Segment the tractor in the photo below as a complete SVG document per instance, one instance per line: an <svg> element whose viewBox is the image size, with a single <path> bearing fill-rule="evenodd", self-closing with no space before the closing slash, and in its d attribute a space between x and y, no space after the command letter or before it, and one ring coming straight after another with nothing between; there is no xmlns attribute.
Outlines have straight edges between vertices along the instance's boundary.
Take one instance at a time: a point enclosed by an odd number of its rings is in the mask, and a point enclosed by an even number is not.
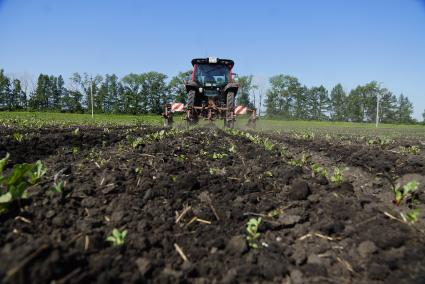
<svg viewBox="0 0 425 284"><path fill-rule="evenodd" d="M164 105L164 110L162 114L164 118L164 126L171 126L173 122L173 112L184 112L183 118L189 126L198 123L201 118L212 122L218 119L223 119L225 127L233 128L236 115L250 113L248 125L255 126L256 116L256 109L249 109L244 106L235 106L235 98L240 86L234 78L236 74L231 73L235 62L228 59L221 59L214 57L207 58L198 58L191 61L193 68L192 76L183 82L187 93L186 106L182 103L172 103Z"/></svg>

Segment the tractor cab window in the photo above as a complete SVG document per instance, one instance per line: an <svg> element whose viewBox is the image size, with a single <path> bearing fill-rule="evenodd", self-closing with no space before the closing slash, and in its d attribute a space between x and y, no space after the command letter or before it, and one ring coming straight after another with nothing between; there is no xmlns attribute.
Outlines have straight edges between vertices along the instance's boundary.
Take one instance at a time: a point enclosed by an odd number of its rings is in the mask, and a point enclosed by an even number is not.
<svg viewBox="0 0 425 284"><path fill-rule="evenodd" d="M229 75L230 71L228 66L220 64L197 64L195 72L195 80L202 85L212 84L213 85L222 85L228 83L229 79Z"/></svg>

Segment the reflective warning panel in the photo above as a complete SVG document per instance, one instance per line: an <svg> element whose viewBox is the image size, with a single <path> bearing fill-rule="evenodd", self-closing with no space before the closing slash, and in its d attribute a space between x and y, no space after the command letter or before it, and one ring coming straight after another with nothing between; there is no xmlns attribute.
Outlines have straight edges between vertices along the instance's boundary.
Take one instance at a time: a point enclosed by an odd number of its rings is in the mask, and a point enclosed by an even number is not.
<svg viewBox="0 0 425 284"><path fill-rule="evenodd" d="M184 104L182 103L173 103L171 107L171 111L174 112L180 112L184 111Z"/></svg>
<svg viewBox="0 0 425 284"><path fill-rule="evenodd" d="M235 109L235 114L237 115L242 114L246 114L247 112L247 107L243 106L237 106Z"/></svg>

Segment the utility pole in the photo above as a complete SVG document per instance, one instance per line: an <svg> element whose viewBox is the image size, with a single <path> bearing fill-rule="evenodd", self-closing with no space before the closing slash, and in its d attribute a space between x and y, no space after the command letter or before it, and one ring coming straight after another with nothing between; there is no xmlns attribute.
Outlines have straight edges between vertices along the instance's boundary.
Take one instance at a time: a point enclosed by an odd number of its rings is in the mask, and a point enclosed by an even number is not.
<svg viewBox="0 0 425 284"><path fill-rule="evenodd" d="M376 113L376 128L378 128L379 122L379 115L380 99L380 95L378 92L377 96L377 100Z"/></svg>
<svg viewBox="0 0 425 284"><path fill-rule="evenodd" d="M253 97L254 95L253 99L254 109L256 108L256 97L255 88L253 91Z"/></svg>
<svg viewBox="0 0 425 284"><path fill-rule="evenodd" d="M91 106L92 120L94 117L94 111L93 100L94 102L93 97L93 86L92 75L90 78L90 82L91 86L90 84L91 101Z"/></svg>
<svg viewBox="0 0 425 284"><path fill-rule="evenodd" d="M259 108L258 115L260 118L261 114L262 103L263 95L263 90L262 87L259 91Z"/></svg>

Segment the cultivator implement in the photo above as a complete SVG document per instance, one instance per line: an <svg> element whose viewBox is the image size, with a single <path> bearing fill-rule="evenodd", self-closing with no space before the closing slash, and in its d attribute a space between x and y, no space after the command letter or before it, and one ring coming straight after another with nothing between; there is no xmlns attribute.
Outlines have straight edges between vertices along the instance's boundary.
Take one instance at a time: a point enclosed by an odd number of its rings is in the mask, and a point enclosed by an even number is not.
<svg viewBox="0 0 425 284"><path fill-rule="evenodd" d="M234 65L234 61L227 59L220 59L213 57L207 58L192 59L193 70L191 78L183 82L187 92L187 100L186 105L179 103L174 103L165 105L162 115L164 118L164 126L171 126L173 122L173 113L184 112L183 118L189 125L195 124L202 118L211 122L218 119L223 119L225 127L233 127L237 116L249 114L248 126L255 126L256 118L256 109L250 109L244 106L235 106L235 98L239 88L239 84L233 80L233 76L232 69Z"/></svg>
<svg viewBox="0 0 425 284"><path fill-rule="evenodd" d="M237 106L233 108L220 107L214 104L215 103L210 101L208 105L194 106L190 107L186 106L182 103L176 103L168 104L164 106L164 111L162 115L164 119L164 127L171 127L174 121L173 114L178 113L184 113L182 119L186 121L188 125L192 125L198 123L200 118L207 121L212 122L219 119L223 119L225 127L233 128L236 120L236 116L245 115L249 115L248 121L247 125L251 127L255 127L257 118L256 113L256 109L250 109L244 106Z"/></svg>

